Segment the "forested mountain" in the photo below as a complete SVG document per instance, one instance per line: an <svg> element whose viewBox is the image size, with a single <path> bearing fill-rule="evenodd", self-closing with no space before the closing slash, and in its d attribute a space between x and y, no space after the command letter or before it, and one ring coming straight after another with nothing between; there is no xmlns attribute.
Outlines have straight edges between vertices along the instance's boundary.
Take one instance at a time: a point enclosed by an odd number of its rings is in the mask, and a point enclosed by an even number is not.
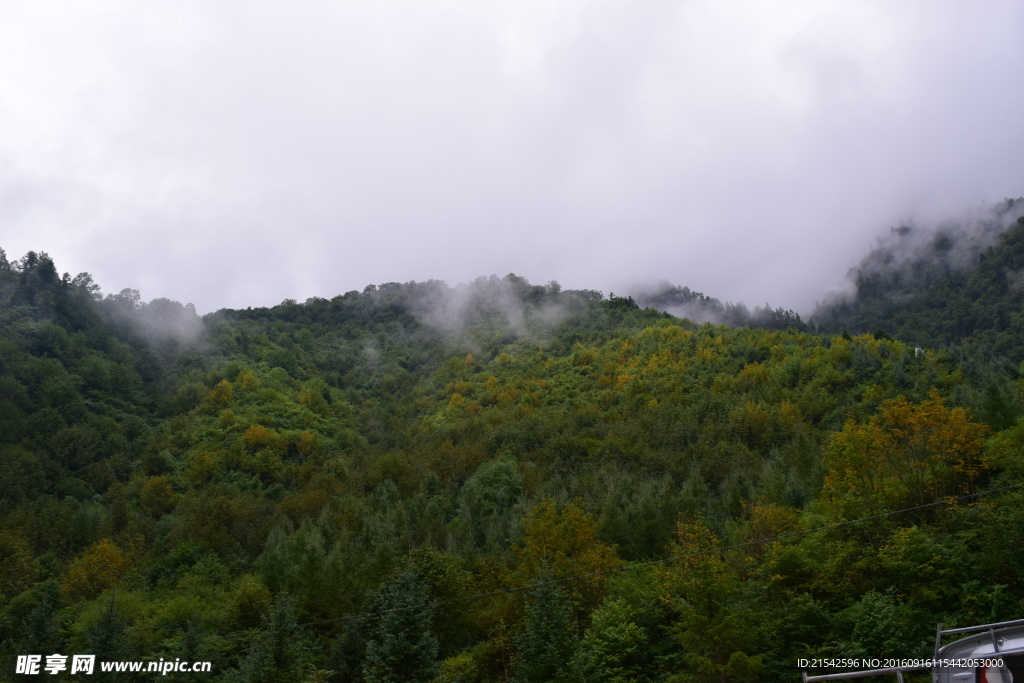
<svg viewBox="0 0 1024 683"><path fill-rule="evenodd" d="M838 332L843 329L878 332L924 347L959 345L970 353L993 353L1019 364L1024 357L1024 199L1007 200L987 215L969 224L947 226L934 231L921 231L905 225L896 229L861 261L850 274L855 289L852 295L822 304L812 317L824 331Z"/></svg>
<svg viewBox="0 0 1024 683"><path fill-rule="evenodd" d="M381 285L329 299L197 316L190 307L162 299L145 304L134 290L103 296L88 274L61 277L49 256L32 253L11 264L0 251L0 674L13 680L17 654L94 653L106 660L210 660L215 681L797 681L797 657L925 656L937 622L952 626L1024 616L1024 509L1021 492L1020 379L943 347L921 351L897 339L811 333L778 308L760 328L699 324L639 305L636 300L494 277L454 288L438 282ZM677 287L662 298L704 297ZM195 680L198 674L170 674L167 680Z"/></svg>

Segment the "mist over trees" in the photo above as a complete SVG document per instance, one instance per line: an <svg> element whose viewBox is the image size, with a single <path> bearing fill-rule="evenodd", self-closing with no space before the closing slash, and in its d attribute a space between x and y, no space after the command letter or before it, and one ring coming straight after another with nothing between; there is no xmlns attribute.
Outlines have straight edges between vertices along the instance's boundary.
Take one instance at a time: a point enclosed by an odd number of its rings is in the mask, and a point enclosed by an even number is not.
<svg viewBox="0 0 1024 683"><path fill-rule="evenodd" d="M0 264L0 668L11 673L17 654L106 652L111 659L210 660L215 680L422 681L792 681L797 657L928 656L937 621L952 626L1020 617L1024 609L1024 508L1019 485L1023 436L1015 279L1024 220L994 234L976 265L951 256L954 246L934 241L902 261L890 245L861 264L856 297L819 310L810 326L792 311L727 303L671 284L622 296L494 276L454 287L438 281L380 284L334 297L197 316L193 308L163 298L146 303L135 289L105 295L88 274L62 275L44 251Z"/></svg>
<svg viewBox="0 0 1024 683"><path fill-rule="evenodd" d="M1024 346L1020 341L1023 330L1021 312L1024 297L1024 199L1008 199L972 223L946 225L930 231L907 226L896 228L849 273L854 292L845 296L836 296L819 306L812 316L813 323L829 333L845 330L877 331L923 347L958 345L973 353L994 353L1018 364L1024 357Z"/></svg>
<svg viewBox="0 0 1024 683"><path fill-rule="evenodd" d="M722 302L718 299L691 290L687 287L674 286L663 282L656 288L642 290L634 295L638 305L657 309L681 318L686 318L699 323L709 323L726 325L732 327L756 327L775 330L783 330L789 328L800 330L808 329L799 315L793 311L780 308L773 308L767 302L763 307L757 306L752 312L742 303Z"/></svg>

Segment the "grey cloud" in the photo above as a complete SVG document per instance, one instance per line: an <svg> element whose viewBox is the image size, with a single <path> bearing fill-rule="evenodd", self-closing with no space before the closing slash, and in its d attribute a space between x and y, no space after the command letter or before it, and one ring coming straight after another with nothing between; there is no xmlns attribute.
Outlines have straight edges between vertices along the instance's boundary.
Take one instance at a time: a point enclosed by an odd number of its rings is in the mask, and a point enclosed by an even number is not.
<svg viewBox="0 0 1024 683"><path fill-rule="evenodd" d="M114 2L108 11L58 1L56 13L30 2L16 3L0 33L0 178L1 244L13 258L32 248L49 251L63 271L90 271L105 289L138 288L147 296L193 301L202 312L338 293L385 281L470 281L482 274L516 272L534 282L559 281L568 288L615 290L664 279L728 300L810 310L887 228L909 217L927 223L1024 192L1024 140L1018 133L1024 96L1015 85L1024 64L1024 6L1007 0L969 6L959 2L734 3L645 1L544 3L520 2L301 4L183 2L159 6Z"/></svg>

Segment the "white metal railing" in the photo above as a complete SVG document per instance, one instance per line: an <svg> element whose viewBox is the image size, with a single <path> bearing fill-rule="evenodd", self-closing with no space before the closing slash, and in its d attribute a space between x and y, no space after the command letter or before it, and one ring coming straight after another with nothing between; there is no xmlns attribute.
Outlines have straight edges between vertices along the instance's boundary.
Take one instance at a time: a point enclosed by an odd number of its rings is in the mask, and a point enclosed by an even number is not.
<svg viewBox="0 0 1024 683"><path fill-rule="evenodd" d="M918 666L914 667L898 667L828 674L808 675L805 670L802 675L804 683L814 683L820 681L832 681L845 680L890 674L895 674L899 683L904 683L903 673L933 669L931 666ZM937 628L935 646L935 657L937 661L943 636L957 634L988 631L997 652L999 647L995 634L995 630L1014 626L1024 625L1024 619L1016 620L943 630L940 623Z"/></svg>

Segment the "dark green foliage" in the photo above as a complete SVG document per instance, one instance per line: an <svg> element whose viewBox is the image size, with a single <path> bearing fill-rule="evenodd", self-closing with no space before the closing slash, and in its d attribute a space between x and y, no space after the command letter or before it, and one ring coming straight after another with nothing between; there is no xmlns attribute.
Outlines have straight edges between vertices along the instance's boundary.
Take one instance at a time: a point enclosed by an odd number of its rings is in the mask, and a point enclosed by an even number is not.
<svg viewBox="0 0 1024 683"><path fill-rule="evenodd" d="M1024 217L1013 219L1019 213L1023 200L1008 200L994 210L991 216L968 229L939 231L930 241L923 241L913 228L901 227L869 254L852 273L856 290L852 298L828 303L814 312L813 323L826 331L884 329L886 334L913 345L932 348L962 344L970 354L989 351L1018 363L1024 359L1024 318L1021 313L1024 296L1020 275L1024 270ZM1000 227L1009 223L1003 232Z"/></svg>
<svg viewBox="0 0 1024 683"><path fill-rule="evenodd" d="M432 632L434 602L429 597L422 581L412 572L403 572L396 575L388 581L372 604L373 621L362 667L363 678L369 683L397 683L403 681L430 681L437 672L438 640Z"/></svg>
<svg viewBox="0 0 1024 683"><path fill-rule="evenodd" d="M570 660L576 648L578 639L572 628L572 620L570 606L559 584L553 581L550 574L542 572L537 585L531 592L527 602L523 630L516 640L516 650L514 662L515 679L519 681L559 681L568 680L570 675ZM589 660L580 667L585 669L590 664ZM601 666L601 661L593 666Z"/></svg>
<svg viewBox="0 0 1024 683"><path fill-rule="evenodd" d="M286 591L293 595L304 614L322 616L326 614L322 609L324 596L338 595L347 588L345 567L340 545L336 543L332 546L322 530L323 522L315 523L307 518L296 532L289 534L279 527L269 535L264 553L260 556L259 564L266 585L274 591Z"/></svg>
<svg viewBox="0 0 1024 683"><path fill-rule="evenodd" d="M261 628L256 634L247 654L240 660L238 668L228 671L223 680L250 683L299 683L306 680L313 669L314 647L311 633L298 625L293 602L289 594L281 593L276 598Z"/></svg>
<svg viewBox="0 0 1024 683"><path fill-rule="evenodd" d="M5 627L2 634L5 652L36 653L46 653L59 652L65 643L60 632L59 611L62 607L60 598L59 587L56 582L51 581L43 583L11 600L3 611L3 623Z"/></svg>
<svg viewBox="0 0 1024 683"><path fill-rule="evenodd" d="M931 651L926 638L930 625L927 621L922 621L914 608L905 602L898 601L891 593L880 593L871 591L841 614L841 619L847 622L849 640L840 645L840 649L848 657L871 657L871 652L908 652L910 656L927 657Z"/></svg>
<svg viewBox="0 0 1024 683"><path fill-rule="evenodd" d="M119 611L115 595L111 595L106 601L97 618L85 629L81 643L81 651L96 655L97 661L133 660L133 643L127 628L129 624ZM139 677L129 672L110 672L103 675L110 681L126 681L135 680Z"/></svg>
<svg viewBox="0 0 1024 683"><path fill-rule="evenodd" d="M1016 491L813 533L809 530L845 516L845 502L882 500L822 485L857 481L829 475L839 434L859 434L900 397L916 410L933 394L987 428L983 450L950 480L950 495L1019 483L1023 470L1022 384L1014 364L981 346L1007 337L977 334L959 348L915 350L899 316L833 336L808 332L792 312L725 304L681 287L627 298L534 285L512 274L450 288L442 282L390 283L335 297L198 316L189 307L163 299L145 303L134 289L103 297L88 274L59 278L50 258L37 252L0 269L0 656L93 646L135 657L210 659L223 680L789 680L798 656L915 656L937 622L967 624L1022 616L1024 503ZM1004 252L1016 248L1010 233L986 260L1024 270ZM924 268L912 285L938 286L951 273ZM730 322L734 327L691 322L643 306L672 307L694 319ZM1015 308L1004 308L1005 329L978 319L979 329L1012 331ZM958 245L932 245L948 262ZM545 566L565 581L538 580ZM899 490L882 475L877 491ZM888 286L865 278L865 293ZM699 545L703 562L683 557Z"/></svg>
<svg viewBox="0 0 1024 683"><path fill-rule="evenodd" d="M515 462L508 456L484 462L462 487L459 494L460 520L469 528L474 546L482 548L507 548L515 531L514 524L514 509L522 493L522 478L517 470Z"/></svg>
<svg viewBox="0 0 1024 683"><path fill-rule="evenodd" d="M211 634L203 627L198 618L189 618L177 638L172 638L167 642L168 652L163 658L167 661L180 660L186 662L210 661L215 658L216 654L211 647ZM160 675L167 682L180 683L197 674L191 672L172 672Z"/></svg>

